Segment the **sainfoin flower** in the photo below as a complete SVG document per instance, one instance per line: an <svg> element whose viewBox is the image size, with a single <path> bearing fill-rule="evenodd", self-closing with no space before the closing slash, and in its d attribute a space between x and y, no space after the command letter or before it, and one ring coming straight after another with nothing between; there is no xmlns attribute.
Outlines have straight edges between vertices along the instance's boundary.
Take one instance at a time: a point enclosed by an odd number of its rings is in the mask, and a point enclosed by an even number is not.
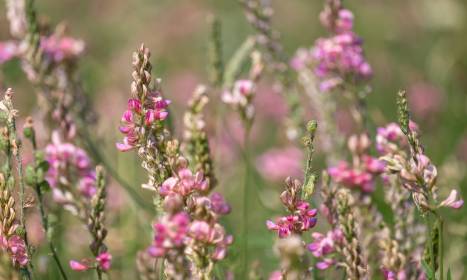
<svg viewBox="0 0 467 280"><path fill-rule="evenodd" d="M1 248L9 254L14 265L18 266L23 267L27 265L29 261L29 257L28 257L26 245L23 239L18 235L14 234L8 238L1 236L1 245L0 243Z"/></svg>
<svg viewBox="0 0 467 280"><path fill-rule="evenodd" d="M289 236L292 234L297 234L299 235L307 231L316 225L317 221L316 217L317 213L317 209L312 209L309 203L299 198L302 185L299 180L292 180L290 177L286 179L286 190L281 195L281 201L287 209L290 214L288 215L277 218L275 222L269 220L265 223L268 229L277 232L280 238L284 238Z"/></svg>
<svg viewBox="0 0 467 280"><path fill-rule="evenodd" d="M263 177L268 180L275 181L284 180L288 176L298 177L302 175L302 167L303 155L301 150L295 147L291 146L292 147L286 147L282 149L272 149L261 155L257 160L256 165L258 170Z"/></svg>
<svg viewBox="0 0 467 280"><path fill-rule="evenodd" d="M182 196L186 196L194 191L203 192L208 190L209 185L208 181L204 178L203 174L199 170L195 175L187 166L181 166L177 172L177 177L171 177L164 181L161 186L159 192L163 197L173 193L178 194Z"/></svg>
<svg viewBox="0 0 467 280"><path fill-rule="evenodd" d="M336 166L328 168L328 173L334 181L343 185L350 188L358 188L364 192L372 192L374 189L374 183L376 176L384 171L384 166L385 166L383 162L369 156L364 156L364 164L362 169L358 169L350 166L347 162L342 161Z"/></svg>
<svg viewBox="0 0 467 280"><path fill-rule="evenodd" d="M167 118L168 114L167 108L170 103L170 101L161 97L160 93L155 91L150 93L144 101L134 98L129 99L127 105L127 110L123 113L121 121L120 132L125 135L122 143L117 143L116 145L117 149L123 152L128 151L136 147L140 144L140 140L144 133L147 132L152 125Z"/></svg>
<svg viewBox="0 0 467 280"><path fill-rule="evenodd" d="M325 92L330 91L347 81L358 82L370 78L372 74L372 68L365 58L362 45L363 41L352 31L353 27L353 15L351 11L344 9L340 9L334 23L326 22L327 27L332 27L333 36L326 38L319 38L308 53L303 50L299 50L292 62L292 66L299 71L307 65L312 66L317 77L321 80L319 85L320 91ZM325 21L329 21L334 19L327 18Z"/></svg>
<svg viewBox="0 0 467 280"><path fill-rule="evenodd" d="M181 212L174 215L167 215L161 218L154 226L155 235L153 244L148 248L148 252L151 256L156 257L162 257L171 250L184 250L184 243L187 237L188 232L190 223L190 219L189 215L185 212Z"/></svg>
<svg viewBox="0 0 467 280"><path fill-rule="evenodd" d="M97 260L98 265L101 269L105 271L109 270L111 265L112 256L111 254L107 252L103 252L96 257L96 262Z"/></svg>
<svg viewBox="0 0 467 280"><path fill-rule="evenodd" d="M18 47L16 43L12 41L8 41L4 42L0 42L0 64L2 64L8 61L16 56L18 52Z"/></svg>
<svg viewBox="0 0 467 280"><path fill-rule="evenodd" d="M458 198L458 194L457 190L451 190L451 191L448 197L440 203L440 207L449 207L455 209L459 209L463 206L464 202L464 200L460 198Z"/></svg>
<svg viewBox="0 0 467 280"><path fill-rule="evenodd" d="M317 258L321 259L316 263L316 267L321 270L327 269L336 262L329 256L335 252L336 248L342 241L343 235L340 229L329 230L325 235L321 233L317 232L312 233L313 242L307 245L308 250L312 252L312 254Z"/></svg>
<svg viewBox="0 0 467 280"><path fill-rule="evenodd" d="M40 46L44 53L46 55L56 62L60 62L64 60L71 60L75 59L83 53L85 45L83 41L69 37L60 37L56 35L53 35L48 37L42 37L41 39Z"/></svg>
<svg viewBox="0 0 467 280"><path fill-rule="evenodd" d="M64 197L63 191L70 191L70 189L66 189L77 185L79 193L86 198L90 198L96 193L95 180L95 172L90 159L85 151L71 143L61 142L58 132L54 132L52 136L52 143L48 144L45 149L46 159L49 164L49 169L46 175L46 178L51 187L54 188L54 195Z"/></svg>
<svg viewBox="0 0 467 280"><path fill-rule="evenodd" d="M256 90L255 83L251 80L239 80L235 82L232 90L226 90L222 95L222 101L233 106L242 113L243 116L247 119L252 119L254 115L254 107L252 101L254 94Z"/></svg>

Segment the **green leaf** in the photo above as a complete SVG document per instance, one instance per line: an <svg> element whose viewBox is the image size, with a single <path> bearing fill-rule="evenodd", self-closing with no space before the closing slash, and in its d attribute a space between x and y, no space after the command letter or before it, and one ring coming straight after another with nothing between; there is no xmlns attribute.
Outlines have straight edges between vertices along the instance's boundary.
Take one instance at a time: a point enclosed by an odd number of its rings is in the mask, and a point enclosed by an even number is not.
<svg viewBox="0 0 467 280"><path fill-rule="evenodd" d="M447 280L452 280L452 277L450 268L449 267L447 274Z"/></svg>
<svg viewBox="0 0 467 280"><path fill-rule="evenodd" d="M425 273L428 279L429 280L435 280L434 275L434 271L432 269L425 260L422 260L422 264L423 270Z"/></svg>

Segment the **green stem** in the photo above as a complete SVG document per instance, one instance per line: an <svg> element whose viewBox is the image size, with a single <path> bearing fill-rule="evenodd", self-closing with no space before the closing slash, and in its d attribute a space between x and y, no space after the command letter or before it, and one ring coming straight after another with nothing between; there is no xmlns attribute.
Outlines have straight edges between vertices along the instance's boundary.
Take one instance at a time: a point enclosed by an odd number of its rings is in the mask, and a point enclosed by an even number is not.
<svg viewBox="0 0 467 280"><path fill-rule="evenodd" d="M41 216L42 225L45 232L50 251L55 262L59 270L62 279L66 280L68 279L58 256L56 248L48 232L48 219L46 213L45 215L45 211L43 203L43 195L39 185L35 186L38 197L38 203Z"/></svg>
<svg viewBox="0 0 467 280"><path fill-rule="evenodd" d="M249 218L248 220L249 214L249 209L248 205L249 191L248 182L250 175L249 149L248 145L250 128L246 127L244 138L244 149L243 156L245 168L244 180L243 191L243 217L242 221L243 225L242 230L242 256L243 254L242 261L242 279L248 279L248 256L249 258L248 251L248 234Z"/></svg>

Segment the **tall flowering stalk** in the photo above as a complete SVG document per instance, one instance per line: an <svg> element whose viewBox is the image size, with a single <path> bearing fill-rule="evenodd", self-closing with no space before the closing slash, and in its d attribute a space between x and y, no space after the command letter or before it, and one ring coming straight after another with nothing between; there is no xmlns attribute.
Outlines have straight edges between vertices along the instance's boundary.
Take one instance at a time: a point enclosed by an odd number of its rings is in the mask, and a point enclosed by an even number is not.
<svg viewBox="0 0 467 280"><path fill-rule="evenodd" d="M41 107L46 112L44 118L50 131L58 131L62 140L73 142L79 139L86 149L95 160L104 164L112 175L128 193L135 203L143 209L147 209L145 203L111 166L92 140L89 127L96 123L97 118L90 101L82 86L81 80L79 76L78 63L85 49L84 41L65 35L65 25L58 25L54 30L43 25L38 19L34 0L25 0L13 1L7 0L7 15L10 25L10 33L17 40L7 44L8 48L4 48L4 44L0 42L0 63L13 58L17 58L21 60L23 70L30 81L36 87Z"/></svg>
<svg viewBox="0 0 467 280"><path fill-rule="evenodd" d="M166 152L167 142L169 136L169 132L164 126L164 121L168 115L167 107L171 102L163 98L160 91L159 81L157 80L153 89L151 74L152 65L149 60L150 56L149 49L142 45L138 51L133 54L133 68L131 90L132 97L128 101L127 108L122 117L122 123L120 130L125 136L122 143L117 143L117 148L123 152L138 148L138 153L143 160L143 166L149 174L149 181L143 186L150 189L157 190L158 186L167 178L170 173Z"/></svg>
<svg viewBox="0 0 467 280"><path fill-rule="evenodd" d="M279 39L279 33L272 28L271 22L273 11L270 1L254 0L238 0L244 10L247 19L251 26L255 29L257 33L255 37L256 42L264 49L263 53L265 58L265 64L273 74L277 77L281 91L287 103L289 111L289 115L286 121L287 128L287 136L292 140L299 139L303 134L303 110L300 104L300 100L292 69L288 65L288 59Z"/></svg>
<svg viewBox="0 0 467 280"><path fill-rule="evenodd" d="M14 266L19 267L22 272L29 278L31 277L30 272L31 265L30 260L31 255L27 239L27 234L25 226L25 216L24 212L25 206L24 194L25 190L25 185L23 176L21 152L21 143L18 137L16 127L16 119L18 112L13 106L12 99L13 93L12 89L8 89L0 103L0 119L5 125L2 130L2 149L5 154L6 162L4 169L5 175L2 174L1 190L2 192L2 217L1 221L2 228L1 239L2 249L9 254ZM18 179L19 191L19 216L16 221L16 211L14 210L15 202L11 192L15 185L15 174ZM16 165L16 172L13 170Z"/></svg>
<svg viewBox="0 0 467 280"><path fill-rule="evenodd" d="M438 187L436 183L438 175L436 168L425 154L419 138L417 130L411 125L406 94L404 90L398 93L398 102L399 122L400 130L405 134L410 150L410 154L400 153L390 154L382 158L387 162L387 169L389 173L397 174L402 186L410 192L415 204L423 216L427 217L427 225L431 233L426 244L423 263L425 271L429 278L434 278L438 271L440 280L444 278L443 261L443 221L438 209L441 207L448 207L456 209L463 207L464 201L458 197L456 190L452 190L449 196L444 201L438 202Z"/></svg>
<svg viewBox="0 0 467 280"><path fill-rule="evenodd" d="M23 134L25 138L29 139L32 145L34 156L34 161L33 165L27 166L25 174L27 184L33 188L36 192L39 210L41 217L42 227L46 236L50 251L55 262L63 279L68 279L63 266L61 262L52 236L53 230L50 226L48 216L45 211L44 200L44 193L50 189L50 186L45 177L48 168L48 164L44 157L44 154L40 151L38 149L36 141L36 136L32 118L28 117L23 129Z"/></svg>
<svg viewBox="0 0 467 280"><path fill-rule="evenodd" d="M264 66L261 54L255 50L251 55L251 68L247 79L242 79L235 81L233 85L225 90L222 96L223 103L224 102L232 107L240 116L245 131L244 135L243 150L243 156L245 169L243 191L243 203L242 240L242 274L246 278L248 267L248 217L249 207L248 202L250 195L250 189L248 186L248 182L250 178L249 174L251 166L249 155L249 137L255 114L255 110L253 105L253 101L256 90L256 85L260 78L263 71Z"/></svg>
<svg viewBox="0 0 467 280"><path fill-rule="evenodd" d="M230 208L220 193L210 193L216 182L209 146L204 129L202 110L208 100L204 88L200 87L196 90L185 117L185 141L181 150L178 140L173 138L165 127L164 121L168 115L167 107L170 102L162 97L159 81L152 88L151 69L149 50L143 46L134 54L133 67L132 98L129 99L127 110L123 115L120 130L125 136L122 143L117 143L117 148L123 152L137 149L150 180L143 186L154 191L162 209L153 227L155 234L153 243L146 252L152 257L164 260L163 272L168 279L184 279L192 277L196 279L211 279L215 263L225 258L227 247L234 241L219 222L220 217L230 212ZM190 162L186 159L191 159L194 172L190 166Z"/></svg>
<svg viewBox="0 0 467 280"><path fill-rule="evenodd" d="M305 180L303 184L298 180L294 180L289 177L286 181L285 191L281 193L280 198L282 203L287 210L288 215L277 218L275 222L268 220L266 224L269 230L277 232L279 239L275 247L281 258L281 270L274 272L269 279L305 279L311 277L305 256L305 243L300 236L315 226L317 221L317 209L312 209L309 200L314 191L314 186L316 182L316 176L312 170L312 158L314 150L313 143L317 126L317 122L311 121L307 126L308 135L304 139L304 144L307 148L309 152L305 172Z"/></svg>

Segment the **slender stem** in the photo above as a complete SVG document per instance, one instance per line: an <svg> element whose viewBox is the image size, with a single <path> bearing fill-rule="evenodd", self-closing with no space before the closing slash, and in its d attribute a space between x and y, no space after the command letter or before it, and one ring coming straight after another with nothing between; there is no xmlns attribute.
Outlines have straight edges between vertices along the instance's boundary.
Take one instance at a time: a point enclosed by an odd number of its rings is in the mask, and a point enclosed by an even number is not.
<svg viewBox="0 0 467 280"><path fill-rule="evenodd" d="M438 247L439 253L439 259L440 275L439 279L442 280L444 279L444 267L443 263L444 255L443 233L444 222L443 221L441 217L442 216L437 215L437 217L439 225L439 237L438 235L439 241L438 239L439 245L439 249Z"/></svg>
<svg viewBox="0 0 467 280"><path fill-rule="evenodd" d="M248 181L250 176L249 147L249 136L250 130L248 125L245 130L244 141L244 151L243 156L245 168L244 180L243 191L243 219L242 236L243 236L242 241L242 255L243 253L242 262L242 279L247 279L248 275L248 234L249 218L248 220L249 214L249 210L248 203L249 193Z"/></svg>
<svg viewBox="0 0 467 280"><path fill-rule="evenodd" d="M42 192L40 188L40 186L36 185L35 187L38 197L38 203L41 216L42 225L45 232L49 247L50 250L53 258L59 270L62 279L66 280L68 279L58 256L58 254L55 246L48 234L48 219L45 213L45 211L43 203L43 197Z"/></svg>
<svg viewBox="0 0 467 280"><path fill-rule="evenodd" d="M37 183L35 186L35 190L37 194L38 198L38 204L41 217L42 226L45 233L48 244L53 258L59 270L62 279L67 280L68 278L66 275L64 268L60 261L60 259L58 255L57 250L51 238L48 233L49 231L49 224L47 214L46 216L43 200L43 194L40 187ZM34 154L37 150L37 144L36 142L35 133L32 133L31 138L30 138Z"/></svg>

